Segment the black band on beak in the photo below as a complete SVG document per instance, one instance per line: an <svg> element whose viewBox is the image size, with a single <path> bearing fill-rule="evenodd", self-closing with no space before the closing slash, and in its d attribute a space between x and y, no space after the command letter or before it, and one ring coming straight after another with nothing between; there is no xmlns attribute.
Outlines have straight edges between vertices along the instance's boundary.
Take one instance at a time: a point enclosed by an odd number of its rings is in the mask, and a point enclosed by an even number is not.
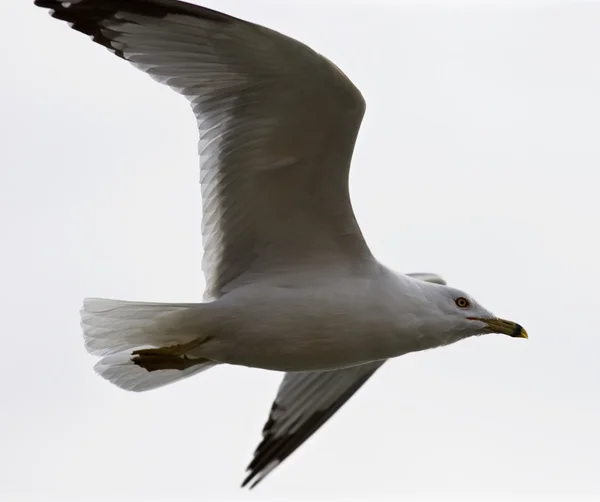
<svg viewBox="0 0 600 502"><path fill-rule="evenodd" d="M515 324L515 327L513 331L510 336L513 337L522 337L523 328L521 325L517 324Z"/></svg>

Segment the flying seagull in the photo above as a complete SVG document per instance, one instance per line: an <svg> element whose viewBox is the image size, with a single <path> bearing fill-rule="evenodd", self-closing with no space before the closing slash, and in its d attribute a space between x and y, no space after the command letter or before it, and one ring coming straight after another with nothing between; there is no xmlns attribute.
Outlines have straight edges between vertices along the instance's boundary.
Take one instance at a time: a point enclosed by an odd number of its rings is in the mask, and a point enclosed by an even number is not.
<svg viewBox="0 0 600 502"><path fill-rule="evenodd" d="M35 0L36 5L50 9L55 17L189 99L198 122L203 206L203 268L207 283L204 303L172 304L133 302L93 298L83 300L82 321L86 349L100 359L95 368L100 375L125 390L144 391L180 380L219 364L233 364L286 372L243 485L255 486L320 427L391 357L453 343L471 336L494 332L527 339L526 331L518 324L497 318L465 292L450 287L436 274L398 274L374 259L355 220L349 197L348 174L354 145L366 106L361 93L334 64L305 45L272 30L203 7L174 0Z"/></svg>

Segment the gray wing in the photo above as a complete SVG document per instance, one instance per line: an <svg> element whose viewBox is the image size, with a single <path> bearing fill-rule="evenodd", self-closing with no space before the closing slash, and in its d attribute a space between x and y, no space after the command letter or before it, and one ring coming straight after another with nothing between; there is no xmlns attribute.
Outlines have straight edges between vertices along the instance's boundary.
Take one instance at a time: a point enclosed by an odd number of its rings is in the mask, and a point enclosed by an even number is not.
<svg viewBox="0 0 600 502"><path fill-rule="evenodd" d="M252 483L251 488L255 486L318 430L371 377L384 361L379 361L344 369L324 372L301 372L287 373L280 386L268 420L263 430L263 438L255 452L253 459L247 468L248 474L242 486Z"/></svg>
<svg viewBox="0 0 600 502"><path fill-rule="evenodd" d="M348 172L355 141L365 109L365 103L360 93L336 66L306 46L277 32L201 7L173 0L35 0L35 5L53 9L53 16L71 23L71 27L90 36L93 40L183 95L190 101L196 115L200 136L201 179L203 203L204 270L207 282L207 298L215 298L240 283L279 271L332 264L348 266L371 257L354 217L348 193Z"/></svg>
<svg viewBox="0 0 600 502"><path fill-rule="evenodd" d="M250 484L252 488L261 481L276 467L295 451L336 413L366 382L385 361L376 361L367 364L339 370L320 372L298 372L286 374L279 388L268 419L263 430L263 438L256 450L253 459L247 468L248 474L242 485ZM429 282L446 284L445 280L439 275L431 273L413 273L407 275Z"/></svg>

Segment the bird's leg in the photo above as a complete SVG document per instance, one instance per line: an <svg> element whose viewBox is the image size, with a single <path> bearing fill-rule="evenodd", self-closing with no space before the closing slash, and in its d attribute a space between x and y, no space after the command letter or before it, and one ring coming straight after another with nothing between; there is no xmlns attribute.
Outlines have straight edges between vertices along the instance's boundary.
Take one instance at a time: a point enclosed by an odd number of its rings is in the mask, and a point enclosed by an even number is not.
<svg viewBox="0 0 600 502"><path fill-rule="evenodd" d="M132 352L133 355L142 355L165 356L183 356L187 352L193 349L207 341L209 337L200 337L184 344L178 344L160 348L141 349Z"/></svg>
<svg viewBox="0 0 600 502"><path fill-rule="evenodd" d="M179 370L181 371L199 364L203 364L210 361L208 359L200 358L191 359L184 355L183 356L163 355L134 355L132 358L133 363L145 369L150 372L160 370Z"/></svg>
<svg viewBox="0 0 600 502"><path fill-rule="evenodd" d="M185 344L179 344L161 348L141 349L132 352L132 362L148 371L164 370L169 369L183 370L198 364L206 363L209 360L201 358L189 358L186 353L207 341L208 337L199 337Z"/></svg>

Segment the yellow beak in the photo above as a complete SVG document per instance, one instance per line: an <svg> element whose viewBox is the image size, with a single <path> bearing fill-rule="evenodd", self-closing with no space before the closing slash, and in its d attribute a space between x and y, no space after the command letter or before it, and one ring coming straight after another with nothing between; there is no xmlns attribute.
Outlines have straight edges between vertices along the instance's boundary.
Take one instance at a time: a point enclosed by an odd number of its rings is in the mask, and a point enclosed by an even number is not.
<svg viewBox="0 0 600 502"><path fill-rule="evenodd" d="M484 322L492 333L498 333L508 335L515 338L521 338L528 339L528 335L525 329L520 325L511 321L508 321L500 318L486 319L476 319Z"/></svg>

